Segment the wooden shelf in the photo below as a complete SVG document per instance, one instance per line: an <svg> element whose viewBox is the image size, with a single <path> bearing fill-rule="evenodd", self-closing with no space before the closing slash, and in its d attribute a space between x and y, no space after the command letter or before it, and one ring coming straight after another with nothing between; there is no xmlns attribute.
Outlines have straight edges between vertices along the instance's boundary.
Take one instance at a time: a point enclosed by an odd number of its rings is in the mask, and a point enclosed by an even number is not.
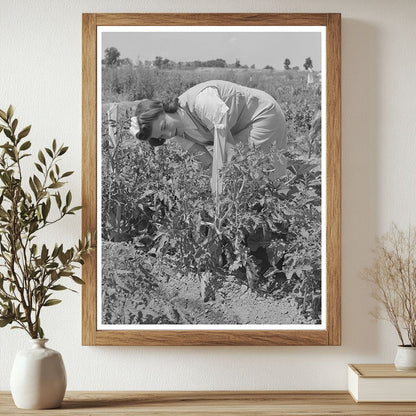
<svg viewBox="0 0 416 416"><path fill-rule="evenodd" d="M86 415L107 415L116 416L139 415L166 415L173 416L196 415L206 416L221 415L255 415L274 416L313 415L317 416L332 415L354 415L383 416L416 415L415 403L356 403L347 392L329 391L300 391L292 392L284 391L277 392L273 391L257 392L250 391L228 392L219 392L67 392L62 407L58 409L43 411L17 409L14 405L11 395L7 392L0 392L0 415L36 415L43 414L48 416L71 415L75 416Z"/></svg>

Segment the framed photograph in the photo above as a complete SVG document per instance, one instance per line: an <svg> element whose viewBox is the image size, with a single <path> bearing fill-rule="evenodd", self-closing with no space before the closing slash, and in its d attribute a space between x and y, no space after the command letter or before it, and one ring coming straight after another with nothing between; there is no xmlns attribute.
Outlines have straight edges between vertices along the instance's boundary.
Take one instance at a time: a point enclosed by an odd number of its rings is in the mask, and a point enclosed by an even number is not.
<svg viewBox="0 0 416 416"><path fill-rule="evenodd" d="M340 14L83 14L83 186L82 190L83 232L97 229L97 250L83 265L82 343L88 345L341 345L340 309L340 223L340 115Z"/></svg>

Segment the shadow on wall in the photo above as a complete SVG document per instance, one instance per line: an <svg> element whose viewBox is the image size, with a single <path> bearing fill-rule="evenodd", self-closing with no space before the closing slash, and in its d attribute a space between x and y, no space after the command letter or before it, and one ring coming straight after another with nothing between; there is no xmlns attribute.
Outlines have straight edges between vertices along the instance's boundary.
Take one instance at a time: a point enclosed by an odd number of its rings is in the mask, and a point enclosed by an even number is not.
<svg viewBox="0 0 416 416"><path fill-rule="evenodd" d="M342 19L342 256L342 343L347 353L360 356L362 360L366 353L370 358L376 355L381 341L374 318L369 315L374 305L369 285L360 276L362 269L370 264L372 257L372 250L378 230L379 172L381 168L378 157L380 143L378 139L381 130L379 86L381 82L379 68L382 62L379 28L362 21L351 19Z"/></svg>

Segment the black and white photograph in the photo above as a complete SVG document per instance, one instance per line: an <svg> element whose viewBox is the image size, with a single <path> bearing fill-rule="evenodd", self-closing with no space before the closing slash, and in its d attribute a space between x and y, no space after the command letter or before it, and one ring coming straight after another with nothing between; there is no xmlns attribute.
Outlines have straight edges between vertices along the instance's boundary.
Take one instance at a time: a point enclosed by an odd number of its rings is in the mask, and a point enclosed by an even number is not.
<svg viewBox="0 0 416 416"><path fill-rule="evenodd" d="M99 329L316 329L325 328L326 268L326 182L325 141L326 41L324 27L164 27L102 26L97 32L97 89L98 173L97 187L98 221L97 324Z"/></svg>

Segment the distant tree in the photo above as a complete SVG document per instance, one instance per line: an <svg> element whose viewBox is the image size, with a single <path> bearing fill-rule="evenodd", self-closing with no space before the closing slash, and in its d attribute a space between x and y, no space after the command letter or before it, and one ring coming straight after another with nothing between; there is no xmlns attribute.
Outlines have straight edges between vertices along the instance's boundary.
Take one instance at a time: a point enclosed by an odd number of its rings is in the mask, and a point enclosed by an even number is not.
<svg viewBox="0 0 416 416"><path fill-rule="evenodd" d="M295 66L291 69L295 70L299 70L299 66Z"/></svg>
<svg viewBox="0 0 416 416"><path fill-rule="evenodd" d="M226 65L227 65L225 60L220 58L218 58L214 60L209 60L205 62L204 63L206 67L226 67Z"/></svg>
<svg viewBox="0 0 416 416"><path fill-rule="evenodd" d="M255 69L255 64L253 64L249 67L252 69Z"/></svg>
<svg viewBox="0 0 416 416"><path fill-rule="evenodd" d="M105 49L103 63L107 66L109 66L118 65L119 63L120 52L114 47L110 47Z"/></svg>
<svg viewBox="0 0 416 416"><path fill-rule="evenodd" d="M170 60L166 58L164 58L161 63L161 68L166 69L168 69L170 65Z"/></svg>
<svg viewBox="0 0 416 416"><path fill-rule="evenodd" d="M132 66L132 61L128 58L122 58L124 59L119 59L117 63L119 65L127 65Z"/></svg>
<svg viewBox="0 0 416 416"><path fill-rule="evenodd" d="M305 59L305 62L303 66L304 66L305 70L308 70L309 68L313 68L313 66L312 61L310 57L309 57Z"/></svg>
<svg viewBox="0 0 416 416"><path fill-rule="evenodd" d="M183 61L176 63L172 61L169 61L168 66L168 68L178 67L179 68L189 68L210 67L214 67L223 68L227 67L227 63L224 59L220 58L215 58L217 59L213 59L205 61L196 60L194 61L189 61L183 62ZM234 66L234 63L233 65L230 66Z"/></svg>
<svg viewBox="0 0 416 416"><path fill-rule="evenodd" d="M267 65L263 68L266 70L274 71L272 70L274 70L273 66Z"/></svg>
<svg viewBox="0 0 416 416"><path fill-rule="evenodd" d="M164 58L160 56L156 56L155 61L154 59L153 64L156 68L160 69L162 65L163 59Z"/></svg>
<svg viewBox="0 0 416 416"><path fill-rule="evenodd" d="M291 61L287 58L286 58L284 62L284 68L285 70L289 70L290 68Z"/></svg>
<svg viewBox="0 0 416 416"><path fill-rule="evenodd" d="M240 60L238 59L236 59L235 64L235 68L240 68L241 66Z"/></svg>
<svg viewBox="0 0 416 416"><path fill-rule="evenodd" d="M225 60L221 58L218 58L214 61L216 62L216 66L219 67L224 67L222 68L226 67L227 64Z"/></svg>

